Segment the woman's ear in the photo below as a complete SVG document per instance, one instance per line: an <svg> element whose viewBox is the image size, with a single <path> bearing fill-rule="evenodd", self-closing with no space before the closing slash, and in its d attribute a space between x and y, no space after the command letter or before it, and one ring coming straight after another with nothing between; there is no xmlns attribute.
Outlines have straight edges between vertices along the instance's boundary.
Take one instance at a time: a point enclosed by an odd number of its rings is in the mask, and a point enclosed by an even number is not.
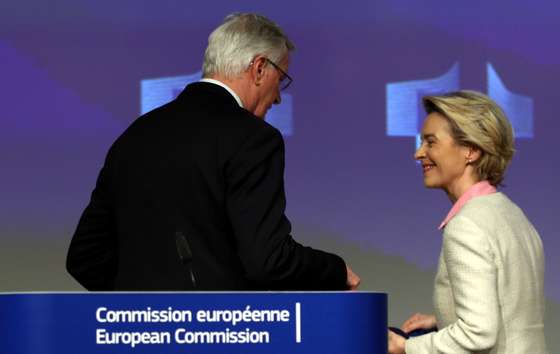
<svg viewBox="0 0 560 354"><path fill-rule="evenodd" d="M481 155L481 150L478 148L474 146L469 146L466 152L466 156L465 156L467 163L467 164L471 164L475 162L480 159Z"/></svg>

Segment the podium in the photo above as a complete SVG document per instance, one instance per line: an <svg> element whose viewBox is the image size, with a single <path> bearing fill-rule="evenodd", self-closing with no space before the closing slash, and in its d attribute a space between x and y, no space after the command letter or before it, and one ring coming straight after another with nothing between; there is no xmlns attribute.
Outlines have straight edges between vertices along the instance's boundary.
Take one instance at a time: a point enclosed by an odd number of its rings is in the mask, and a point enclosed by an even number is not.
<svg viewBox="0 0 560 354"><path fill-rule="evenodd" d="M263 353L377 354L387 352L387 295L383 293L365 292L102 292L96 293L77 292L73 293L0 293L0 354L36 354L143 353L158 354L175 353L242 354Z"/></svg>

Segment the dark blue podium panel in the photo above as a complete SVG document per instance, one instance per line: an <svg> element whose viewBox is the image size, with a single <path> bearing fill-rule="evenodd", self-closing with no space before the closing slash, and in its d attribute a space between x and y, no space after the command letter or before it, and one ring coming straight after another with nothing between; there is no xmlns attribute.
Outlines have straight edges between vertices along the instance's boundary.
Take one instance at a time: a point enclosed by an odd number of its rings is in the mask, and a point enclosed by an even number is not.
<svg viewBox="0 0 560 354"><path fill-rule="evenodd" d="M171 353L244 353L269 353L374 354L387 352L387 295L382 293L360 292L239 292L135 293L24 293L0 294L0 354L31 354L146 353L156 354Z"/></svg>

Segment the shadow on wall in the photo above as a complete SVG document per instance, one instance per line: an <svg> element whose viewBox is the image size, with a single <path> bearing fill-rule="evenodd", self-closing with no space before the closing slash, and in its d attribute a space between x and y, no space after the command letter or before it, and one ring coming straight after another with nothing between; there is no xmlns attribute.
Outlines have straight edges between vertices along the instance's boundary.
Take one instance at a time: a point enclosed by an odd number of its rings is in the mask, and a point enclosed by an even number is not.
<svg viewBox="0 0 560 354"><path fill-rule="evenodd" d="M399 257L389 256L375 249L365 249L346 243L338 237L298 225L294 229L297 240L303 244L337 253L343 257L362 280L361 290L387 292L389 296L389 325L400 326L408 316L415 312L432 313L431 299L433 279L436 271L423 271ZM64 265L66 253L72 230L65 230L61 232L69 236L65 239L59 235L19 235L8 238L3 237L0 249L0 292L29 291L78 291L83 290L66 272ZM560 326L560 304L547 300L545 329L549 353L560 353L560 338L557 334L557 330Z"/></svg>

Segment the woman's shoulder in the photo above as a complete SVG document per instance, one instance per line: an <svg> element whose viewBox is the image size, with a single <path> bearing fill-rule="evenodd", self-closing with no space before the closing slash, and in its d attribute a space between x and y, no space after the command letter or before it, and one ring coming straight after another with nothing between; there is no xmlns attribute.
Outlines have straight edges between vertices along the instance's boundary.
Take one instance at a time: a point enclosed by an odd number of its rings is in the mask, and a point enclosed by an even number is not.
<svg viewBox="0 0 560 354"><path fill-rule="evenodd" d="M492 194L476 197L467 202L458 214L449 222L462 223L467 222L475 224L480 229L488 231L494 231L515 225L520 223L524 224L528 222L527 218L522 210L502 192L497 192Z"/></svg>
<svg viewBox="0 0 560 354"><path fill-rule="evenodd" d="M514 211L520 211L520 208L503 193L501 192L497 192L491 194L480 196L473 198L466 203L458 214L464 217L488 217L490 218L503 213L510 213Z"/></svg>

